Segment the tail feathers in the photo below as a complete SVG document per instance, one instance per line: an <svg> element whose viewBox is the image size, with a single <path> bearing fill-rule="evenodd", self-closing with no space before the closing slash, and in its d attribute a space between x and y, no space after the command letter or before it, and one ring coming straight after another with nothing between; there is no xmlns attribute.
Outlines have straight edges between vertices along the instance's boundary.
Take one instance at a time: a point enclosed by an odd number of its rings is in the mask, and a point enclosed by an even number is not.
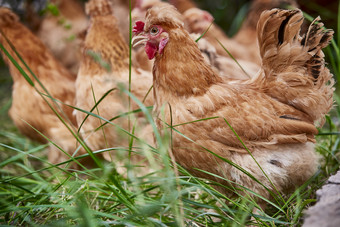
<svg viewBox="0 0 340 227"><path fill-rule="evenodd" d="M324 55L321 49L327 46L332 38L333 31L325 29L319 17L314 20L305 35L300 36L300 29L303 22L303 13L299 10L287 10L273 9L262 14L258 23L257 32L260 50L260 54L262 58L262 69L264 73L260 76L258 81L263 89L270 95L284 103L288 104L303 112L307 113L314 122L320 119L329 111L333 104L332 98L334 81L330 72L325 66Z"/></svg>
<svg viewBox="0 0 340 227"><path fill-rule="evenodd" d="M321 21L321 17L317 17L311 24L308 29L308 30L301 40L301 45L306 46L309 48L309 52L311 53L323 48L327 46L331 40L334 32L331 30L326 30L324 29L324 25Z"/></svg>
<svg viewBox="0 0 340 227"><path fill-rule="evenodd" d="M86 3L86 14L93 17L96 16L102 16L109 15L113 14L113 11L111 1L107 0L91 0Z"/></svg>
<svg viewBox="0 0 340 227"><path fill-rule="evenodd" d="M307 61L305 65L307 68L309 75L312 75L316 82L317 82L321 73L324 69L324 56L322 50L324 48L328 45L332 38L334 32L331 30L325 30L324 25L321 21L320 17L317 17L310 26L306 34L301 41L301 45L308 47L308 53L313 56Z"/></svg>
<svg viewBox="0 0 340 227"><path fill-rule="evenodd" d="M2 7L0 7L0 26L6 26L10 25L15 22L17 22L19 21L19 17L8 8Z"/></svg>
<svg viewBox="0 0 340 227"><path fill-rule="evenodd" d="M257 30L258 40L260 48L260 54L262 58L265 58L268 51L272 52L271 48L276 48L286 42L293 39L298 33L300 29L303 22L303 17L301 17L302 13L298 10L287 10L273 9L262 13L257 26Z"/></svg>

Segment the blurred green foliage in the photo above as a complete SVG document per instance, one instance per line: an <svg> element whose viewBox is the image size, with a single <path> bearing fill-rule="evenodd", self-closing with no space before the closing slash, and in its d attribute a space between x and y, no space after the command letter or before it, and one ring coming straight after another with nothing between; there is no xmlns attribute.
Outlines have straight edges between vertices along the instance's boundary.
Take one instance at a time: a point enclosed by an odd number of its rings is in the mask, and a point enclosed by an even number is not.
<svg viewBox="0 0 340 227"><path fill-rule="evenodd" d="M212 1L202 0L196 0L199 7L208 11L212 14L215 19L215 21L229 36L233 36L237 31L246 15L249 8L251 2L248 0L216 0Z"/></svg>

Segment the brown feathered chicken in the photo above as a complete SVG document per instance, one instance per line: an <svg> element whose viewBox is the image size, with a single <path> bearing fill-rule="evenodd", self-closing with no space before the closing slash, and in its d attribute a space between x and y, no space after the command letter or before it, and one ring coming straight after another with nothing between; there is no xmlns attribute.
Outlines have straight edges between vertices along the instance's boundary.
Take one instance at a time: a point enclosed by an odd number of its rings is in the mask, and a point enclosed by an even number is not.
<svg viewBox="0 0 340 227"><path fill-rule="evenodd" d="M50 2L56 6L59 12L55 14L57 15L48 14L42 21L38 32L37 33L38 36L43 42L52 52L57 59L69 70L76 75L78 71L80 58L80 52L79 45L81 41L78 38L87 27L88 21L85 14L84 10L82 6L78 0L51 0Z"/></svg>
<svg viewBox="0 0 340 227"><path fill-rule="evenodd" d="M32 71L46 88L53 98L69 105L74 105L75 89L75 77L68 71L53 57L51 53L38 38L19 22L19 18L10 9L4 8L0 8L0 27L1 33L0 38L0 42L14 59L30 77L35 84L35 88L30 85L15 66L11 62L7 56L3 53L3 58L8 64L13 81L12 98L13 99L9 114L18 129L25 135L32 139L44 143L48 141L35 130L37 130L70 154L76 151L77 144L75 139L44 100L38 93L36 89L44 95L46 93L21 62L6 39L10 41L16 50ZM55 105L50 98L45 97L51 104L68 123L70 128L75 123L75 119L72 115L73 109L65 105L59 104L60 108ZM50 162L57 163L68 158L61 151L52 146L48 154Z"/></svg>
<svg viewBox="0 0 340 227"><path fill-rule="evenodd" d="M299 32L303 19L302 11L273 9L262 14L257 27L260 52L262 59L262 70L250 80L245 82L226 81L216 74L204 60L195 42L191 39L177 10L169 4L162 3L148 10L144 22L136 22L135 29L136 35L133 40L134 45L145 43L145 50L149 58L154 58L153 79L155 119L160 130L165 131L168 125L173 126L171 147L176 161L195 175L216 181L227 186L230 181L244 186L266 198L271 197L265 188L238 169L210 153L206 149L238 165L257 179L267 188L274 190L274 186L280 192L285 193L304 182L314 174L318 165L318 158L314 150L314 135L318 133L314 123L323 119L333 105L332 97L334 81L329 71L324 65L324 56L321 49L325 47L332 37L333 32L322 28L323 24L318 19L311 25L306 35L300 36ZM233 128L250 152L249 154L230 127ZM226 181L199 170L207 171L227 179ZM273 185L259 168L258 163L270 179ZM227 188L218 188L223 192L230 193Z"/></svg>
<svg viewBox="0 0 340 227"><path fill-rule="evenodd" d="M117 20L113 14L111 2L105 0L90 0L86 5L86 11L90 18L90 23L84 43L83 57L80 67L76 82L76 97L77 107L90 112L95 105L109 90L113 89L96 107L92 112L108 120L129 111L128 101L128 97L120 91L120 87L124 86L127 90L129 86L129 49L118 28ZM97 131L95 130L106 122L90 115L85 121L81 128L82 134L88 145L94 150L116 147L128 146L127 135L118 128L130 131L127 116L116 119L112 121L114 125L118 125L118 127L109 124ZM131 86L133 94L142 101L147 94L152 85L152 74L132 67L131 74ZM85 120L86 114L79 111L76 114L79 125ZM154 142L151 131L142 137L150 143ZM152 95L148 95L144 104L147 106L153 104ZM146 125L143 116L140 116L138 123ZM111 161L110 153L106 152L103 157ZM139 107L132 101L131 109L138 109ZM133 125L133 118L131 118L131 125ZM148 126L143 129L147 130Z"/></svg>

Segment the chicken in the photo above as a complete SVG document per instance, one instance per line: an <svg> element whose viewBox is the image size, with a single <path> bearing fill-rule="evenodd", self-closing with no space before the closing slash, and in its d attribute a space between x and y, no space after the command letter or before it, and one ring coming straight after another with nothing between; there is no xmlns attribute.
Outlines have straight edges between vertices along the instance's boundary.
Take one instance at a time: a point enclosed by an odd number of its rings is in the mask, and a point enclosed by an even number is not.
<svg viewBox="0 0 340 227"><path fill-rule="evenodd" d="M90 0L86 5L86 12L90 17L90 24L83 46L83 55L76 81L76 106L90 112L97 102L98 104L92 112L108 120L129 111L128 96L121 92L121 86L128 90L129 84L129 50L128 46L120 32L117 24L117 20L113 14L111 2L104 0ZM81 132L86 142L92 150L97 150L107 148L124 147L128 147L128 135L119 129L130 131L128 120L127 116L120 117L112 121L114 125L108 124L96 131L105 121L92 116L86 119L86 114L77 110L76 115L77 121L81 127ZM146 97L144 104L147 106L152 105L152 95L147 96L148 91L152 85L152 73L148 72L132 67L131 74L131 83L132 93L141 101ZM137 115L138 120L136 128L136 134L141 133L138 137L143 138L151 145L153 142L152 130L146 131L152 127L148 127L143 115ZM103 157L108 160L112 160L113 153L105 152ZM131 101L131 110L135 109L139 109L135 102ZM99 101L111 88L112 90L99 104ZM133 125L133 119L131 115L131 125ZM139 126L143 126L143 130L139 130Z"/></svg>
<svg viewBox="0 0 340 227"><path fill-rule="evenodd" d="M311 25L306 35L300 36L299 31L304 18L300 10L287 10L273 9L262 14L257 27L257 34L262 62L262 69L249 80L241 82L225 80L213 71L210 65L206 63L195 42L191 39L177 10L169 4L161 3L148 10L144 22L140 21L136 22L135 29L136 34L132 41L134 45L144 44L147 55L154 59L153 78L154 100L154 117L160 132L168 131L168 125L172 126L171 148L176 161L194 175L215 181L225 186L216 188L227 195L233 194L230 184L236 187L241 185L262 196L271 199L270 193L265 188L283 193L287 193L304 182L314 174L318 167L318 157L314 149L314 136L318 133L315 124L323 119L333 105L332 97L334 80L326 67L322 50L331 40L333 31L325 30L319 18ZM229 160L259 180L260 184L234 166L222 159ZM243 190L238 193L248 193Z"/></svg>
<svg viewBox="0 0 340 227"><path fill-rule="evenodd" d="M52 0L51 3L56 5L59 11L58 15L47 15L42 21L38 34L40 38L52 51L55 56L69 69L75 74L78 73L80 58L81 58L80 47L84 31L86 31L88 24L88 19L86 16L83 6L79 0ZM127 43L129 40L129 1L123 0L110 0L114 6L115 12L118 19L118 25L123 36ZM131 1L132 7L135 3Z"/></svg>
<svg viewBox="0 0 340 227"><path fill-rule="evenodd" d="M84 10L82 6L78 0L51 0L51 3L55 5L58 9L58 13L54 15L49 14L42 20L39 31L37 33L38 36L43 42L52 52L57 59L69 70L76 75L78 71L80 58L80 51L79 47L81 40L78 38L87 27L88 21L85 14Z"/></svg>
<svg viewBox="0 0 340 227"><path fill-rule="evenodd" d="M41 133L65 151L72 155L76 150L77 146L77 142L70 132L53 111L49 105L51 105L65 120L69 128L72 128L76 123L75 117L72 115L73 109L65 105L74 105L75 89L75 77L57 61L39 39L28 30L25 26L20 23L17 15L7 8L0 8L0 31L1 29L0 42L4 47L30 78L35 87L30 85L3 51L3 58L9 67L10 73L13 79L12 98L12 105L10 109L9 114L14 123L21 133L34 140L44 143L49 141L38 133ZM48 154L49 162L56 163L69 159L58 149L52 145ZM40 83L34 79L32 75L29 71L19 59L9 42L13 44L13 46L18 53L54 99L58 100L63 103L57 106L53 101L45 95L46 93Z"/></svg>

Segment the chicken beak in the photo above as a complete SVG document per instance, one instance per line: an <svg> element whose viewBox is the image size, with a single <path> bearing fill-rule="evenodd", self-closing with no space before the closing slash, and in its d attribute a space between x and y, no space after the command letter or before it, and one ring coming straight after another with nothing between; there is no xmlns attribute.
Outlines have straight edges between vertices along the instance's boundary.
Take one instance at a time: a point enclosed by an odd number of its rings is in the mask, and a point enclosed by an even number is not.
<svg viewBox="0 0 340 227"><path fill-rule="evenodd" d="M135 47L139 45L144 44L148 41L148 37L147 36L143 34L139 34L139 35L133 37L131 41L132 46Z"/></svg>

